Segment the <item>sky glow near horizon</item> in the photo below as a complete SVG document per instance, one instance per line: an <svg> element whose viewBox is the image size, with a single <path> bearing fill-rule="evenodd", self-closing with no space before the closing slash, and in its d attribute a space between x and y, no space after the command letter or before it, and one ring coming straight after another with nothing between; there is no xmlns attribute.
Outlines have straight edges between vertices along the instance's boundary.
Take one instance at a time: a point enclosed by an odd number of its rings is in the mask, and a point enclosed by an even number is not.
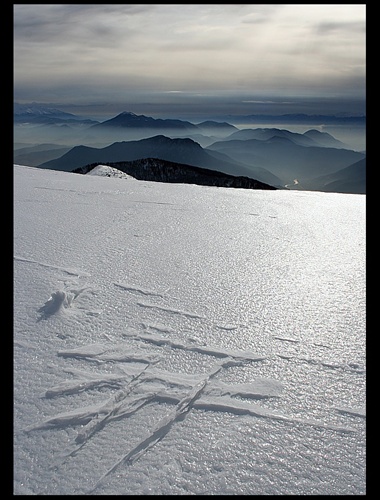
<svg viewBox="0 0 380 500"><path fill-rule="evenodd" d="M38 102L82 105L125 102L133 104L149 102L158 109L160 105L177 106L209 105L217 109L224 102L239 103L241 112L274 108L288 112L295 101L351 102L365 102L366 58L366 4L340 5L208 4L169 4L73 5L69 4L41 5L14 5L14 100L20 102ZM351 112L360 112L360 106Z"/></svg>

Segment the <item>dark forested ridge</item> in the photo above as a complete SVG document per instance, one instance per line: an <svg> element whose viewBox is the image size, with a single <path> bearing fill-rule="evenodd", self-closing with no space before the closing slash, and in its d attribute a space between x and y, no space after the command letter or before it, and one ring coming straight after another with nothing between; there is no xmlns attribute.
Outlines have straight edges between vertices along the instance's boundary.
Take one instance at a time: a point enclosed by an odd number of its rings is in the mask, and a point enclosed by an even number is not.
<svg viewBox="0 0 380 500"><path fill-rule="evenodd" d="M117 169L139 180L173 183L182 183L212 186L251 189L278 189L270 185L248 177L242 176L234 176L217 171L168 161L154 158L147 158L130 161L116 162L108 162L103 164ZM94 163L73 170L73 173L86 174L98 165L98 163Z"/></svg>

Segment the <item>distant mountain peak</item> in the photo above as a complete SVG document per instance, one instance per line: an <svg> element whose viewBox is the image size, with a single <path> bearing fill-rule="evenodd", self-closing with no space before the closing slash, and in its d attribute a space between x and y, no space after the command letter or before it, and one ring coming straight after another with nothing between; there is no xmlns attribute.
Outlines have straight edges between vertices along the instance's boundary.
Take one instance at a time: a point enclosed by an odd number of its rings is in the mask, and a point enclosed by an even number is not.
<svg viewBox="0 0 380 500"><path fill-rule="evenodd" d="M111 127L115 128L128 128L132 129L134 128L161 129L163 130L168 129L193 130L191 131L199 130L197 126L189 122L175 119L155 119L155 118L143 115L138 115L132 112L124 111L113 118L112 118L94 126L97 128Z"/></svg>
<svg viewBox="0 0 380 500"><path fill-rule="evenodd" d="M77 118L75 114L65 112L55 108L36 103L20 104L14 101L14 115L36 115L43 116L41 115L51 116L49 115L71 118Z"/></svg>
<svg viewBox="0 0 380 500"><path fill-rule="evenodd" d="M128 111L124 111L122 112L117 116L131 116L135 117L140 116L132 112ZM144 115L139 115L142 116Z"/></svg>

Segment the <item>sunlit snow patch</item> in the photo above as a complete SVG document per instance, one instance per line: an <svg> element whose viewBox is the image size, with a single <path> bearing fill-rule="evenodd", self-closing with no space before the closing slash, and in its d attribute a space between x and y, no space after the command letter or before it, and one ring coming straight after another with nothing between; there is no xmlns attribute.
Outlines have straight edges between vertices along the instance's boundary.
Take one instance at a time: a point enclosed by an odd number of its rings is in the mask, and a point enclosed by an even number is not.
<svg viewBox="0 0 380 500"><path fill-rule="evenodd" d="M135 178L115 168L104 165L98 165L90 171L89 171L87 175L93 175L109 177L113 177L126 179L131 180L136 180Z"/></svg>

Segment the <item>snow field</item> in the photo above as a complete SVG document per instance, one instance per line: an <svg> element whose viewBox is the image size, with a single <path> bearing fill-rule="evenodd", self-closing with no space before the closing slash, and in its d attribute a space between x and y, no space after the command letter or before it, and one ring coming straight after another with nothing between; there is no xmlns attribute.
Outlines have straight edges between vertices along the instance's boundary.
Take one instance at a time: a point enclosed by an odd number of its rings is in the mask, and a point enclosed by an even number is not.
<svg viewBox="0 0 380 500"><path fill-rule="evenodd" d="M260 191L155 183L97 175L87 176L15 166L14 245L14 393L15 405L14 472L15 494L365 494L365 196L308 192Z"/></svg>

